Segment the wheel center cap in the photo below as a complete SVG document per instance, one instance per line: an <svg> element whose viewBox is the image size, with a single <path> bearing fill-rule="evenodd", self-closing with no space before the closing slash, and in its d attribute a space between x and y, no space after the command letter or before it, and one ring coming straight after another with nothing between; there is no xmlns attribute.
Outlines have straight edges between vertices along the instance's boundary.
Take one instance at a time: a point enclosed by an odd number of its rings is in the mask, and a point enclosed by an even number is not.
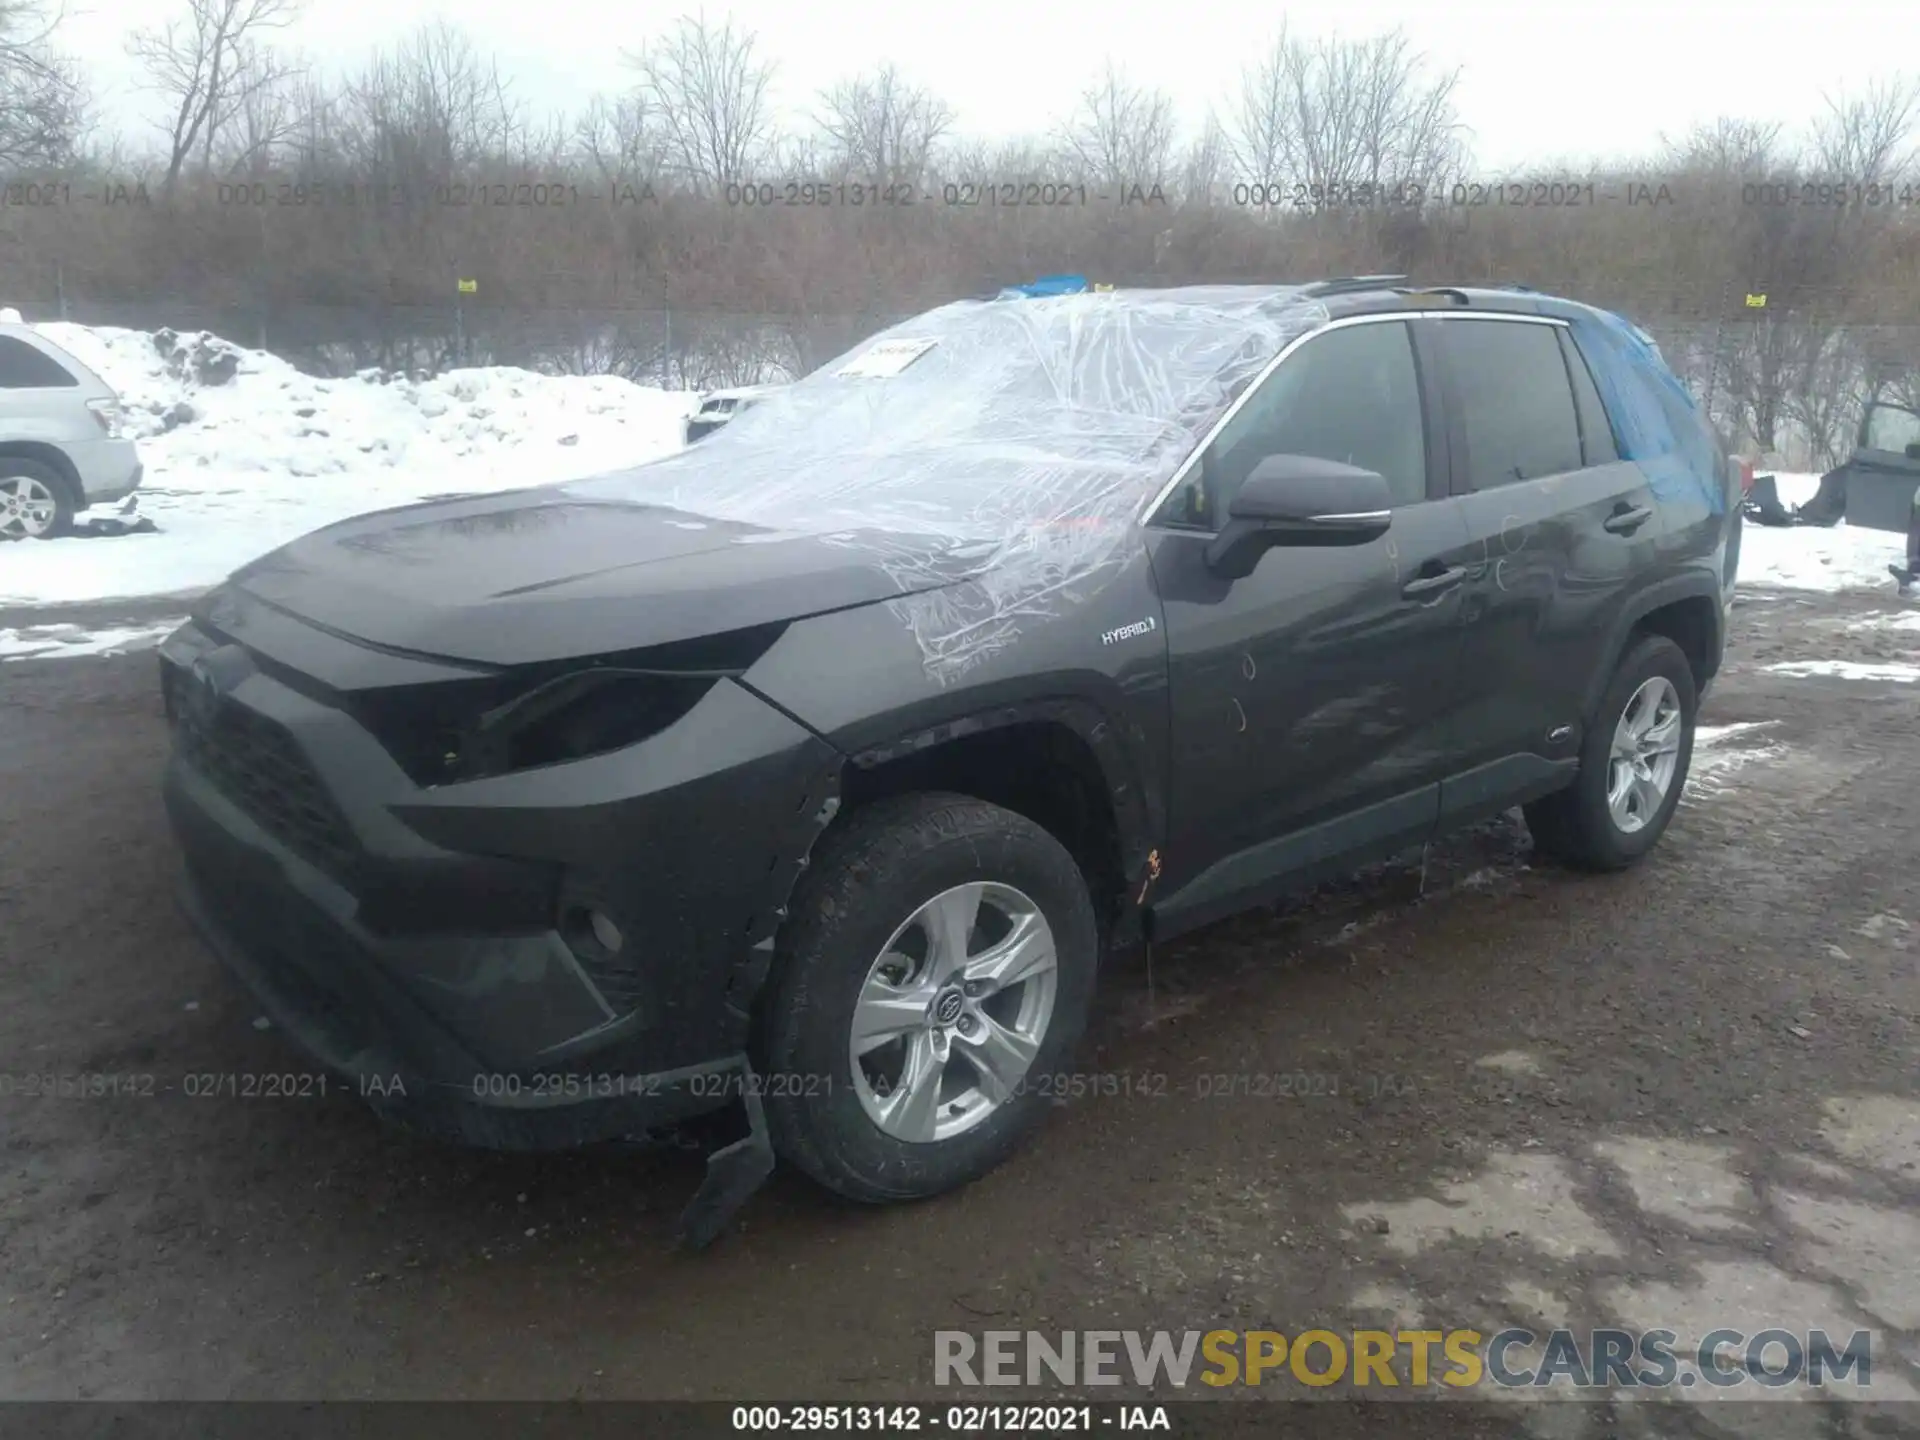
<svg viewBox="0 0 1920 1440"><path fill-rule="evenodd" d="M931 1015L936 1024L950 1025L959 1019L964 1007L963 993L957 989L948 989L937 997L932 1007Z"/></svg>

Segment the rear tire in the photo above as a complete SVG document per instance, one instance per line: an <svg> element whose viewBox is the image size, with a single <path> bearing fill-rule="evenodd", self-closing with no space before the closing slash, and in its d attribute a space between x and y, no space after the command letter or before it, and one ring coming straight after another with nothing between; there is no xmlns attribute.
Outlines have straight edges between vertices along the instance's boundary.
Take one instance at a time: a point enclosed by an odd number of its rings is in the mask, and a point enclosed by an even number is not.
<svg viewBox="0 0 1920 1440"><path fill-rule="evenodd" d="M70 531L77 506L73 491L65 476L49 465L34 459L0 456L0 540L55 538Z"/></svg>
<svg viewBox="0 0 1920 1440"><path fill-rule="evenodd" d="M964 796L921 793L875 803L824 842L797 889L760 1007L760 1058L766 1074L767 1116L775 1151L823 1186L855 1201L878 1203L928 1197L967 1183L998 1165L1030 1135L1049 1104L1033 1080L1068 1065L1084 1028L1095 979L1098 928L1085 879L1070 853L1049 833L1019 814Z"/></svg>
<svg viewBox="0 0 1920 1440"><path fill-rule="evenodd" d="M1536 852L1583 870L1616 871L1630 867L1654 848L1670 823L1688 776L1699 700L1690 664L1678 646L1665 636L1649 635L1632 644L1620 660L1582 745L1578 775L1571 787L1523 807ZM1672 749L1663 749L1664 723L1670 716ZM1633 736L1636 727L1653 741Z"/></svg>

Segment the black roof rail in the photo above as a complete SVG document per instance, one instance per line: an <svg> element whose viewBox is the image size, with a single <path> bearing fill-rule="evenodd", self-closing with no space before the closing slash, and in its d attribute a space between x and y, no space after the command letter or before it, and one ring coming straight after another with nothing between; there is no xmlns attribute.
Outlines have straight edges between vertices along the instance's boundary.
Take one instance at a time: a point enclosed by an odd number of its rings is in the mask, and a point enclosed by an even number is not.
<svg viewBox="0 0 1920 1440"><path fill-rule="evenodd" d="M1403 274L1390 274L1334 278L1301 286L1301 293L1310 297L1319 297L1350 292L1389 289L1404 284L1409 278Z"/></svg>

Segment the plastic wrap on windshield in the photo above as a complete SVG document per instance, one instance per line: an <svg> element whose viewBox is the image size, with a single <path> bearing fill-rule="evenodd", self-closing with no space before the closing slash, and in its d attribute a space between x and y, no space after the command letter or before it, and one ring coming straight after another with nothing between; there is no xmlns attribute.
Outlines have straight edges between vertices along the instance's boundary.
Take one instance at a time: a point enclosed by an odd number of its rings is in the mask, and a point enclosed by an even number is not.
<svg viewBox="0 0 1920 1440"><path fill-rule="evenodd" d="M1697 500L1715 514L1727 508L1726 487L1717 449L1706 420L1690 393L1665 363L1651 337L1621 318L1601 310L1573 321L1574 336L1589 365L1613 426L1621 458L1638 462L1655 497L1663 501Z"/></svg>
<svg viewBox="0 0 1920 1440"><path fill-rule="evenodd" d="M674 457L564 487L575 495L653 504L761 528L736 544L807 535L855 548L899 585L902 598L888 602L916 639L929 673L943 683L1013 642L1025 629L1094 594L1126 558L1141 513L1239 391L1286 343L1327 320L1325 308L1283 288L1208 287L1146 294L1098 293L961 302L944 306L873 337Z"/></svg>

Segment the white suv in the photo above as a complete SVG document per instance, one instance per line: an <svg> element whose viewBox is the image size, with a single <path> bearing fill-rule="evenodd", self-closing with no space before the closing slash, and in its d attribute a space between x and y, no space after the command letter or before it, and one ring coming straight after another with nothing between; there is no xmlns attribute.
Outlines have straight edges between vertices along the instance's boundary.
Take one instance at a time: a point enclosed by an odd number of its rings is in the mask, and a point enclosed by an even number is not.
<svg viewBox="0 0 1920 1440"><path fill-rule="evenodd" d="M67 531L75 514L93 504L124 498L139 486L143 472L135 443L124 435L118 397L97 375L30 325L9 321L0 322L0 540L52 537Z"/></svg>

